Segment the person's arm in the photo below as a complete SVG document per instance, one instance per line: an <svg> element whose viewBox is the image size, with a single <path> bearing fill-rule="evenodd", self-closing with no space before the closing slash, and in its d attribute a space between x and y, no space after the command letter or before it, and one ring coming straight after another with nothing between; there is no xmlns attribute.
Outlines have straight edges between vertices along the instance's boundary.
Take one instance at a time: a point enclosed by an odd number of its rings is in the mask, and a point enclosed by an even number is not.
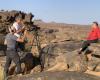
<svg viewBox="0 0 100 80"><path fill-rule="evenodd" d="M26 32L25 30L24 35L22 38L18 38L17 41L20 42L24 42L24 41L26 37L27 31Z"/></svg>
<svg viewBox="0 0 100 80"><path fill-rule="evenodd" d="M23 43L25 39L25 35L23 38L18 38L17 40L18 42L22 42Z"/></svg>
<svg viewBox="0 0 100 80"><path fill-rule="evenodd" d="M12 39L16 41L21 42L23 43L25 39L25 35L23 38L18 37L20 38L16 37L18 36L13 35L12 38Z"/></svg>
<svg viewBox="0 0 100 80"><path fill-rule="evenodd" d="M100 38L100 29L97 29L97 34L99 40Z"/></svg>

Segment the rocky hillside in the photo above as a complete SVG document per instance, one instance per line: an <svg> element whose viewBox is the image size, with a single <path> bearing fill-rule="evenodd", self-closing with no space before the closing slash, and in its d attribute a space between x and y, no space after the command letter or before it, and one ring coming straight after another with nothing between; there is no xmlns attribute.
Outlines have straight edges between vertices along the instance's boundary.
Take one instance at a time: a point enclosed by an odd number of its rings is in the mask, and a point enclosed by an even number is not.
<svg viewBox="0 0 100 80"><path fill-rule="evenodd" d="M21 56L20 54L22 64L22 68L23 72L22 75L14 76L12 76L8 79L11 80L54 80L95 80L99 80L100 78L100 44L92 44L86 52L85 52L80 56L77 55L77 53L82 44L83 40L85 40L88 33L90 29L90 26L88 25L83 25L69 24L50 22L52 23L47 23L40 20L34 20L34 22L32 21L33 15L18 11L1 11L0 14L0 56L0 64L3 65L4 65L5 61L5 50L6 48L3 43L4 41L4 37L8 31L8 27L11 26L17 16L22 16L23 19L27 28L31 29L32 26L35 26L35 28L32 28L32 30L28 30L26 36L26 40L24 53L23 51ZM10 74L13 75L14 73L15 66L16 65L12 64L10 70ZM89 72L96 72L91 75L87 75L91 73ZM45 71L41 73L41 67L43 67L43 71ZM3 69L2 68L0 72L2 72ZM98 74L99 77L97 77L97 75L95 74ZM93 75L96 75L96 76L91 76ZM1 65L0 67L3 68ZM89 54L91 53L92 55ZM85 54L87 55L82 55Z"/></svg>
<svg viewBox="0 0 100 80"><path fill-rule="evenodd" d="M87 33L89 30L90 26L88 25L81 25L71 24L57 23L53 22L49 23L46 23L42 21L35 20L34 23L43 29L49 31L50 29L51 33L54 32L55 32L56 37L57 41L60 40L58 41L71 40L84 40L86 37Z"/></svg>
<svg viewBox="0 0 100 80"><path fill-rule="evenodd" d="M19 11L14 11L16 10L10 11L2 11L4 10L0 11L0 33L2 33L3 34L8 32L8 27L12 26L13 22L15 21L16 17L21 17L24 21L24 23L27 23L27 26L31 25L32 23L32 18L35 16L30 13L26 13ZM29 24L30 25L28 25L28 24Z"/></svg>

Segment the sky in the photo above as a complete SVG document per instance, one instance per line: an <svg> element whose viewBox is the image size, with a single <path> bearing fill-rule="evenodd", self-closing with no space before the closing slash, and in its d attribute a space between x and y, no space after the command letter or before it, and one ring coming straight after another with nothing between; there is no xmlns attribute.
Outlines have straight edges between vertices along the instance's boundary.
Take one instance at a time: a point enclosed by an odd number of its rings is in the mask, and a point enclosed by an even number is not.
<svg viewBox="0 0 100 80"><path fill-rule="evenodd" d="M28 13L30 12L34 14L35 15L34 19L42 19L43 21L50 22L54 21L55 22L65 23L74 24L89 24L94 21L96 21L100 22L100 0L0 0L0 9L7 10L20 10Z"/></svg>

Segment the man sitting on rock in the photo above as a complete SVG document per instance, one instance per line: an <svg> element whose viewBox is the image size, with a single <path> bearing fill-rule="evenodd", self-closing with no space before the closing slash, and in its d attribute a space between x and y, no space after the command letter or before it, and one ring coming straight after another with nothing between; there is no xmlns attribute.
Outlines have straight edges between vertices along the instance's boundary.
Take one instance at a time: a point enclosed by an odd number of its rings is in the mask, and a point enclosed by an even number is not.
<svg viewBox="0 0 100 80"><path fill-rule="evenodd" d="M91 31L90 32L88 36L86 41L84 41L84 44L83 42L82 47L78 53L80 54L88 48L88 45L89 47L91 43L95 43L99 42L100 36L100 30L99 26L97 22L93 22Z"/></svg>
<svg viewBox="0 0 100 80"><path fill-rule="evenodd" d="M16 68L17 67L15 72L17 73L15 74L19 74L21 71L21 67L20 58L17 52L16 51L16 41L20 42L24 42L24 36L22 39L17 37L17 36L14 35L15 32L13 31L16 31L10 28L9 29L10 33L7 34L5 38L5 42L6 40L5 44L7 45L6 58L6 62L4 70L5 71L5 75L8 76L9 72L9 68L11 64L11 60L12 61L16 64Z"/></svg>

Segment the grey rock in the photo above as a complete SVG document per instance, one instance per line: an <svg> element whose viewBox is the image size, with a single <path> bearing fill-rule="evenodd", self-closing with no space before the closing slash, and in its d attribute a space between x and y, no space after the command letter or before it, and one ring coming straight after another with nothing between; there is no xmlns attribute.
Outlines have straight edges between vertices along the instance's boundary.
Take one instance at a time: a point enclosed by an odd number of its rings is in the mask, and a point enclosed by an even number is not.
<svg viewBox="0 0 100 80"><path fill-rule="evenodd" d="M94 75L89 75L84 73L72 72L66 72L62 71L60 72L44 72L36 74L29 75L18 77L19 76L12 78L8 79L10 80L100 80L100 77L92 76Z"/></svg>
<svg viewBox="0 0 100 80"><path fill-rule="evenodd" d="M30 14L25 13L20 11L13 10L11 11L0 11L0 33L1 33L3 34L8 33L8 28L10 25L11 27L14 21L15 21L16 17L20 17L25 21L23 22L28 24L26 25L25 23L26 26L30 26L31 28L30 24L33 24L32 20L34 16L34 15L30 13Z"/></svg>
<svg viewBox="0 0 100 80"><path fill-rule="evenodd" d="M86 57L83 55L79 56L77 55L77 51L74 49L78 49L80 44L76 44L77 42L76 43L72 42L73 44L73 45L69 43L65 43L57 44L57 43L55 44L51 44L45 47L42 52L43 52L42 56L42 60L44 64L44 68L47 69L49 69L55 66L60 63L64 63L64 65L68 65L65 67L67 67L70 72L70 70L73 71L78 71L83 72L87 70L87 64ZM77 45L79 46L76 46Z"/></svg>

